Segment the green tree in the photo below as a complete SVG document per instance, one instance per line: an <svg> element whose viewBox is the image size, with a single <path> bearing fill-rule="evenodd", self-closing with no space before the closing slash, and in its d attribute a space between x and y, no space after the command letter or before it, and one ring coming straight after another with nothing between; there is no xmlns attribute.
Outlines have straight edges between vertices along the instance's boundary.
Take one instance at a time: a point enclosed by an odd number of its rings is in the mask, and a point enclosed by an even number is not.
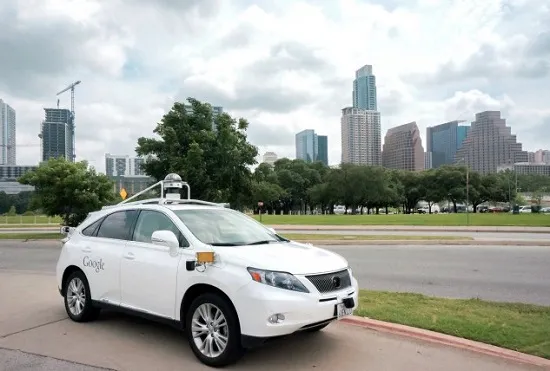
<svg viewBox="0 0 550 371"><path fill-rule="evenodd" d="M541 207L542 203L546 190L546 188L541 188L532 193L532 198L536 206Z"/></svg>
<svg viewBox="0 0 550 371"><path fill-rule="evenodd" d="M437 168L437 184L445 196L453 205L454 212L457 213L457 203L465 201L466 197L466 167L461 167L450 165L445 165Z"/></svg>
<svg viewBox="0 0 550 371"><path fill-rule="evenodd" d="M322 182L322 177L318 170L318 165L315 163L308 163L299 159L292 160L284 158L275 162L274 170L279 184L286 192L286 196L282 199L284 212L287 213L291 210L305 212L309 207L310 211L313 205L308 189Z"/></svg>
<svg viewBox="0 0 550 371"><path fill-rule="evenodd" d="M260 182L253 182L252 189L253 204L254 209L258 207L257 203L261 201L264 203L262 210L267 213L272 214L276 210L280 208L280 200L285 196L285 192L278 184L274 183L270 183L266 181L262 181Z"/></svg>
<svg viewBox="0 0 550 371"><path fill-rule="evenodd" d="M401 171L399 174L400 180L403 186L404 191L403 195L404 205L404 212L408 214L414 211L414 209L421 200L426 193L424 189L421 181L422 177L421 173L410 171Z"/></svg>
<svg viewBox="0 0 550 371"><path fill-rule="evenodd" d="M385 213L388 214L389 212L389 207L394 207L396 208L402 206L404 202L404 188L402 183L400 179L400 171L395 169L384 169L385 184L386 185L381 196L381 202L379 206L385 208Z"/></svg>
<svg viewBox="0 0 550 371"><path fill-rule="evenodd" d="M35 205L39 205L46 215L51 216L60 215L67 226L76 226L82 222L90 212L94 211L113 201L115 195L113 191L113 184L105 175L99 174L84 161L75 163L69 162L62 158L57 159L51 159L47 162L43 163L35 170L25 174L17 180L21 183L34 186Z"/></svg>
<svg viewBox="0 0 550 371"><path fill-rule="evenodd" d="M191 98L187 99L192 108L190 113L182 103L176 102L168 113L164 116L153 131L160 139L142 137L138 139L136 153L149 159L142 165L146 174L160 181L169 173L177 173L190 185L192 197L217 202L229 202L233 208L241 209L245 204L249 203L252 196L252 179L249 167L256 164L257 148L248 142L246 132L249 123L244 119L236 120L226 113L215 116L210 105Z"/></svg>
<svg viewBox="0 0 550 371"><path fill-rule="evenodd" d="M12 205L9 210L7 214L9 216L16 216L17 214L16 209L14 205Z"/></svg>
<svg viewBox="0 0 550 371"><path fill-rule="evenodd" d="M428 203L428 211L430 215L432 212L432 208L434 204L446 199L445 191L438 182L438 174L436 169L430 169L420 175L420 180L422 192L423 192L422 199Z"/></svg>

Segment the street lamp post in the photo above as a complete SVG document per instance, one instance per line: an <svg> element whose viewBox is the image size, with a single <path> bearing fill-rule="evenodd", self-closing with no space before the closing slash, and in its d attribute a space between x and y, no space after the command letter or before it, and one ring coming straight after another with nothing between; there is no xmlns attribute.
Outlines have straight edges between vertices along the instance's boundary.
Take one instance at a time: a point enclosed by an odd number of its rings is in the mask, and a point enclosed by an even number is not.
<svg viewBox="0 0 550 371"><path fill-rule="evenodd" d="M469 226L469 167L470 166L466 165L466 212L467 226Z"/></svg>
<svg viewBox="0 0 550 371"><path fill-rule="evenodd" d="M462 163L463 161L466 166L466 222L468 227L469 225L469 167L467 163L465 158L464 157L460 159Z"/></svg>

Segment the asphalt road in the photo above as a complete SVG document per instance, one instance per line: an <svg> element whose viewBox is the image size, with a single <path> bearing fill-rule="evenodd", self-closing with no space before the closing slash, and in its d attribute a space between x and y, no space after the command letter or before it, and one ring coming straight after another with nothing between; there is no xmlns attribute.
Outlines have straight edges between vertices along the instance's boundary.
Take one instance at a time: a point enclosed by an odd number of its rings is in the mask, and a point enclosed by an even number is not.
<svg viewBox="0 0 550 371"><path fill-rule="evenodd" d="M550 305L550 292L548 284L550 280L550 247L506 246L444 246L370 245L368 246L326 246L347 258L362 288L369 289L408 292L414 292L443 297L468 298L477 297L488 300L531 303L546 305ZM0 241L0 270L17 271L27 271L53 274L59 251L58 242L48 241L19 242L13 241Z"/></svg>
<svg viewBox="0 0 550 371"><path fill-rule="evenodd" d="M468 237L477 240L510 241L524 241L535 240L539 241L543 240L550 241L550 233L529 233L507 232L493 232L447 231L425 231L421 230L415 231L402 231L404 230L393 231L389 228L386 230L358 230L348 231L324 229L326 230L288 230L279 228L277 231L283 234L319 234L342 235L389 235L394 234L398 235L427 236L449 236ZM29 234L54 233L58 231L58 227L17 228L15 225L13 228L0 228L0 234L5 233L22 233Z"/></svg>
<svg viewBox="0 0 550 371"><path fill-rule="evenodd" d="M389 229L385 231L359 230L355 231L329 230L287 230L278 228L277 231L282 234L318 234L341 235L392 235L392 234L408 236L452 236L473 238L475 240L489 240L506 241L517 240L521 241L538 240L543 240L550 241L550 233L534 233L500 232L461 232L454 231L450 232L442 231L425 231L421 230L417 231L393 231Z"/></svg>

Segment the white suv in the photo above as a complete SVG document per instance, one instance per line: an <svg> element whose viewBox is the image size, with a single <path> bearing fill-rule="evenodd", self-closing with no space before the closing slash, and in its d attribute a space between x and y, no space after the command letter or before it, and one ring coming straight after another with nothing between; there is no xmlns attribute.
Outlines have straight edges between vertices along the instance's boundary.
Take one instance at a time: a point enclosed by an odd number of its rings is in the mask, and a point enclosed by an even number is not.
<svg viewBox="0 0 550 371"><path fill-rule="evenodd" d="M163 198L121 203L93 213L77 228L62 227L66 235L56 269L58 288L63 297L68 315L73 321L82 322L96 319L101 308L109 307L169 323L185 331L192 349L199 360L210 366L223 366L236 362L246 349L272 338L303 331L311 332L320 330L333 321L352 314L358 303L358 285L346 260L337 254L322 249L288 240L244 214L216 204L190 199L180 199L178 187L188 186L175 174L170 174L167 179L151 187L160 186Z"/></svg>

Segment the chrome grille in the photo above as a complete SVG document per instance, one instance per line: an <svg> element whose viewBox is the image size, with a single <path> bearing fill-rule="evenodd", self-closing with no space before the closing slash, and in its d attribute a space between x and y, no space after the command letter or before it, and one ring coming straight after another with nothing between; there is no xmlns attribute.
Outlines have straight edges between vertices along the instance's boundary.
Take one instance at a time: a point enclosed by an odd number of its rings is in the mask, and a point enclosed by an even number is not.
<svg viewBox="0 0 550 371"><path fill-rule="evenodd" d="M306 277L317 289L320 293L328 293L341 290L347 288L351 286L351 279L348 269L337 271L337 272L315 275L310 275Z"/></svg>

